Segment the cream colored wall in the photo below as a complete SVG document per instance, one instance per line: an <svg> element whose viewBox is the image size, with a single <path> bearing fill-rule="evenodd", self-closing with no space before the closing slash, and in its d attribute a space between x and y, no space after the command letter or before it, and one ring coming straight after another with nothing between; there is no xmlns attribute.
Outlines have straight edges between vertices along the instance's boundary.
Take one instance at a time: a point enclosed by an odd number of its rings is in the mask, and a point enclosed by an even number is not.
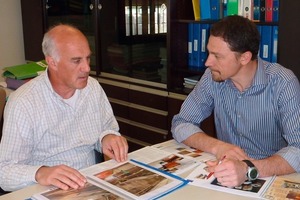
<svg viewBox="0 0 300 200"><path fill-rule="evenodd" d="M21 9L21 5L20 0L0 0L0 68L25 63L24 46L23 39L22 24Z"/></svg>

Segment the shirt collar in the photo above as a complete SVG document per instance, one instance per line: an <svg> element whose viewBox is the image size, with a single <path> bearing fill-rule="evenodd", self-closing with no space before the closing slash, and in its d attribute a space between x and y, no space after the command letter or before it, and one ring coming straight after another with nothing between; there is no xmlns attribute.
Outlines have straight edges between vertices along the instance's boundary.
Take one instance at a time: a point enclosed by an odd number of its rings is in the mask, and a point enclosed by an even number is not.
<svg viewBox="0 0 300 200"><path fill-rule="evenodd" d="M252 83L250 87L259 87L259 86L263 88L266 84L267 85L268 80L267 79L267 75L266 70L267 62L258 57L258 65L253 79ZM234 87L235 88L232 81L230 79L226 79L228 80L225 80L225 83L229 85L230 87Z"/></svg>
<svg viewBox="0 0 300 200"><path fill-rule="evenodd" d="M62 100L63 98L58 94L57 94L53 88L49 78L49 74L48 67L43 73L42 75L45 77L45 82L48 88L51 92L53 95ZM87 96L88 94L91 90L88 84L85 88L79 90L77 89L80 95L83 96Z"/></svg>
<svg viewBox="0 0 300 200"><path fill-rule="evenodd" d="M54 90L49 78L49 73L48 68L47 68L44 73L45 78L45 82L48 88L55 97L61 100L63 100L63 99L59 94L54 91L56 90Z"/></svg>
<svg viewBox="0 0 300 200"><path fill-rule="evenodd" d="M266 65L266 61L264 61L260 58L258 58L258 65L252 84L252 86L265 85L266 85L268 81L267 78L266 67L265 67Z"/></svg>

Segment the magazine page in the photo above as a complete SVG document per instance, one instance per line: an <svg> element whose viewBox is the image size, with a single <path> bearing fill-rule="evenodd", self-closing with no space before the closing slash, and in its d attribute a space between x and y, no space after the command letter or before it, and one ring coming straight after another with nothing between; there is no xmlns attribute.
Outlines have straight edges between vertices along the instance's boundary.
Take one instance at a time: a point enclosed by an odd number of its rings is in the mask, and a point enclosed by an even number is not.
<svg viewBox="0 0 300 200"><path fill-rule="evenodd" d="M267 199L276 200L289 200L293 199L295 200L300 199L300 180L294 180L289 178L283 177L276 177L270 186L264 194L263 197Z"/></svg>
<svg viewBox="0 0 300 200"><path fill-rule="evenodd" d="M129 158L136 160L140 162L145 163L160 170L179 175L183 174L183 173L188 171L200 164L201 163L190 157L179 154L167 152L150 146L148 146L134 152L130 154Z"/></svg>
<svg viewBox="0 0 300 200"><path fill-rule="evenodd" d="M170 175L169 173L164 173L151 167L145 167L145 165L140 165L139 162L129 161L124 163L120 163L116 166L112 168L104 170L101 169L97 172L93 174L88 174L87 177L94 184L109 191L111 191L116 194L121 194L129 199L156 199L174 190L187 184L187 182L179 177Z"/></svg>
<svg viewBox="0 0 300 200"><path fill-rule="evenodd" d="M187 177L187 178L190 182L189 184L196 186L203 187L211 189L225 192L239 195L252 197L261 198L264 193L266 190L270 185L272 183L273 177L264 178L260 178L256 180L251 182L249 181L244 182L241 186L232 188L225 187L221 185L213 175L209 177L209 173L207 170L207 166L204 162L202 164L196 167Z"/></svg>
<svg viewBox="0 0 300 200"><path fill-rule="evenodd" d="M89 183L87 183L83 188L77 189L71 189L66 191L58 188L54 187L48 190L38 194L36 194L30 199L37 200L108 200L106 199L115 200L124 200L127 198L119 196L108 191L98 187Z"/></svg>
<svg viewBox="0 0 300 200"><path fill-rule="evenodd" d="M128 155L129 159L133 159L141 163L148 164L150 168L152 167L161 172L172 173L177 175L187 171L198 165L198 162L190 158L179 155L174 154L148 146L133 152ZM47 200L62 199L75 199L74 197L85 200L85 196L92 196L94 195L100 197L96 199L106 199L106 198L118 200L121 199L136 199L136 196L133 196L125 194L118 189L116 190L106 186L104 188L99 182L92 179L88 179L89 183L83 188L79 190L64 191L60 189L54 187L48 190L33 196L34 199L43 199ZM112 169L123 164L116 161L112 159L105 162L100 163L81 170L81 174L90 175L98 174L99 172L103 172L108 169ZM174 185L169 184L170 188ZM161 191L157 190L158 195ZM164 190L164 186L161 190ZM172 189L177 189L175 187ZM165 192L169 190L163 191Z"/></svg>
<svg viewBox="0 0 300 200"><path fill-rule="evenodd" d="M204 152L200 150L192 148L184 144L176 142L174 139L168 141L151 146L154 147L158 149L163 150L167 152L174 153L192 158L197 161L200 162L205 162L209 160L214 160L215 158L215 156L209 153Z"/></svg>

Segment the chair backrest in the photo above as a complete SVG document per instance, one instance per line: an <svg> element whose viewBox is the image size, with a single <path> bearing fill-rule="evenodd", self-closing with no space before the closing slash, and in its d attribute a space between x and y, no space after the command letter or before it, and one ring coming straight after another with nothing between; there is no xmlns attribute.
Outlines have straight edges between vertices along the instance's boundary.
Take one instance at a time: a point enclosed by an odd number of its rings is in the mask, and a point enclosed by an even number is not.
<svg viewBox="0 0 300 200"><path fill-rule="evenodd" d="M3 119L3 113L6 102L6 91L2 88L0 88L0 143L1 141L2 135Z"/></svg>

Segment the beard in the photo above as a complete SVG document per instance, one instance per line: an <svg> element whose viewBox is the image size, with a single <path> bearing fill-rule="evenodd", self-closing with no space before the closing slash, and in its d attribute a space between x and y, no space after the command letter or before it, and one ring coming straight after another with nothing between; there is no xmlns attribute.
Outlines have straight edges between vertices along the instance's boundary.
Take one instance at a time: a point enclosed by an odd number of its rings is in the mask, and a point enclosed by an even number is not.
<svg viewBox="0 0 300 200"><path fill-rule="evenodd" d="M224 81L222 77L220 72L218 71L211 71L212 79L217 82L223 82Z"/></svg>

